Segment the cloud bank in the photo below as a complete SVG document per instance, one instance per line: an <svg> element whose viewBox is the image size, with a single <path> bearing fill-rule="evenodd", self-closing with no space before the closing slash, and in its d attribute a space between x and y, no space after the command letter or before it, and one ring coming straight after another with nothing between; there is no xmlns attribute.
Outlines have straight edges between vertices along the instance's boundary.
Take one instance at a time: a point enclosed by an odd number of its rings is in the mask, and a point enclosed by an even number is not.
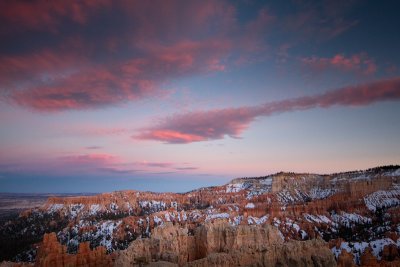
<svg viewBox="0 0 400 267"><path fill-rule="evenodd" d="M35 0L37 1L9 1L0 4L0 23L7 26L0 29L0 36L2 43L0 50L0 99L34 110L49 112L100 108L164 95L162 88L164 83L174 79L204 73L225 71L226 62L236 51L245 56L261 47L260 34L270 21L267 12L262 12L242 25L237 21L236 7L226 1L114 1L104 0L94 3L84 1L80 2Z"/></svg>
<svg viewBox="0 0 400 267"><path fill-rule="evenodd" d="M218 109L206 111L191 112L182 114L178 114L164 118L160 123L141 130L134 138L144 140L153 140L176 144L221 139L227 136L235 138L239 138L241 133L258 117L266 117L280 113L312 109L315 108L329 108L335 106L341 106L345 107L354 106L364 106L383 101L396 101L400 100L400 77L378 81L370 83L346 87L334 90L318 95L301 97L274 102L266 103L262 105L237 108Z"/></svg>

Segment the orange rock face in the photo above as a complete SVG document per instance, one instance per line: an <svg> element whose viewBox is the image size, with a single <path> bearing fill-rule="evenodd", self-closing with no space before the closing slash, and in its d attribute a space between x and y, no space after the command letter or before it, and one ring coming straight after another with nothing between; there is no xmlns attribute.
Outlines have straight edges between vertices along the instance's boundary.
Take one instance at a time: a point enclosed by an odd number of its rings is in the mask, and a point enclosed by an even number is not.
<svg viewBox="0 0 400 267"><path fill-rule="evenodd" d="M380 265L375 257L374 257L370 248L367 248L364 252L361 257L361 264L362 266L375 267L380 266Z"/></svg>
<svg viewBox="0 0 400 267"><path fill-rule="evenodd" d="M98 247L93 250L90 249L89 243L82 243L79 245L78 254L68 254L66 251L66 247L60 244L57 240L55 233L44 234L43 242L38 251L37 258L34 266L47 267L72 267L76 266L83 267L96 267L94 266L106 267L113 266L113 261L111 255L107 255L104 247Z"/></svg>
<svg viewBox="0 0 400 267"><path fill-rule="evenodd" d="M354 262L354 258L353 254L350 253L343 249L337 261L337 266L340 267L354 267L356 266Z"/></svg>
<svg viewBox="0 0 400 267"><path fill-rule="evenodd" d="M127 249L119 252L115 262L115 266L138 266L156 261L168 262L174 266L194 266L198 267L217 266L321 266L336 266L336 262L326 243L322 240L294 241L284 243L277 229L271 226L253 226L241 225L233 228L226 220L219 220L212 223L206 223L196 229L193 236L187 236L187 229L169 223L154 229L151 238L134 240Z"/></svg>

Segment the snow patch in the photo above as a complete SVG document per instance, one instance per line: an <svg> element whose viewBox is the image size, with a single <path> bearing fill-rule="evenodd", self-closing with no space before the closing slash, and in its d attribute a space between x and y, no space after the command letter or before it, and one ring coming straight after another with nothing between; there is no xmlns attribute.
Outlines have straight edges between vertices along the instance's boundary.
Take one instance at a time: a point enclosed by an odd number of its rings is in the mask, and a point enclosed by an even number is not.
<svg viewBox="0 0 400 267"><path fill-rule="evenodd" d="M226 219L230 217L228 213L219 213L215 214L211 214L207 215L206 220L207 221L215 219L224 218Z"/></svg>
<svg viewBox="0 0 400 267"><path fill-rule="evenodd" d="M377 191L371 194L364 197L364 202L368 209L374 212L378 209L381 208L386 208L395 206L400 205L400 186L396 184L393 190L383 191L384 190Z"/></svg>
<svg viewBox="0 0 400 267"><path fill-rule="evenodd" d="M89 213L91 215L96 215L101 209L99 204L93 204L90 206Z"/></svg>
<svg viewBox="0 0 400 267"><path fill-rule="evenodd" d="M245 207L245 208L250 209L254 209L255 207L256 206L252 203L247 203Z"/></svg>
<svg viewBox="0 0 400 267"><path fill-rule="evenodd" d="M372 223L372 219L367 217L365 217L355 213L350 213L342 212L339 214L335 214L331 215L333 221L348 228L350 228L356 224L370 224Z"/></svg>
<svg viewBox="0 0 400 267"><path fill-rule="evenodd" d="M235 193L239 192L244 189L244 184L242 183L235 183L233 184L228 184L226 187L226 193Z"/></svg>
<svg viewBox="0 0 400 267"><path fill-rule="evenodd" d="M46 212L50 213L54 213L64 208L64 205L62 204L52 204L48 209L48 211Z"/></svg>

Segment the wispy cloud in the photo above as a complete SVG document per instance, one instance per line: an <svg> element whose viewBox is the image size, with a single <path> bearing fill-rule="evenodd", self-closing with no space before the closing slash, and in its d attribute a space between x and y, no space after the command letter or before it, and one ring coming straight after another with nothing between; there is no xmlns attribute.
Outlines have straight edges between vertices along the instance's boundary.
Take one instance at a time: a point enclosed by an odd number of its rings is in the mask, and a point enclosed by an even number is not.
<svg viewBox="0 0 400 267"><path fill-rule="evenodd" d="M136 165L152 167L163 168L169 168L173 166L175 164L171 162L152 162L146 161L142 161L140 162L135 162L134 164Z"/></svg>
<svg viewBox="0 0 400 267"><path fill-rule="evenodd" d="M377 70L377 66L374 60L369 57L365 54L357 54L347 57L342 54L338 54L330 58L324 57L316 57L316 56L301 58L301 62L306 66L311 68L317 71L321 71L329 69L334 69L344 71L349 71L361 73L367 75L374 74Z"/></svg>
<svg viewBox="0 0 400 267"><path fill-rule="evenodd" d="M109 154L103 153L91 153L93 154L88 154L72 155L59 157L58 159L64 162L69 162L77 164L82 163L92 163L105 162L109 163L113 162L117 162L119 159L117 156Z"/></svg>
<svg viewBox="0 0 400 267"><path fill-rule="evenodd" d="M128 169L121 169L110 167L102 167L97 169L100 170L98 171L114 174L131 174L139 172L143 171L142 170Z"/></svg>
<svg viewBox="0 0 400 267"><path fill-rule="evenodd" d="M100 146L86 146L88 147L84 147L89 150L93 150L102 149L102 147Z"/></svg>
<svg viewBox="0 0 400 267"><path fill-rule="evenodd" d="M183 170L181 171L190 170L196 170L199 168L195 167L178 167L174 169L179 170Z"/></svg>
<svg viewBox="0 0 400 267"><path fill-rule="evenodd" d="M119 156L107 153L97 153L73 154L51 158L39 158L35 159L29 158L23 158L16 160L6 160L0 161L0 173L11 174L29 174L54 176L71 175L116 175L145 174L166 174L175 173L178 171L186 171L197 170L198 168L186 165L190 163L184 163L162 162L152 161L132 162ZM185 167L178 167L183 165Z"/></svg>
<svg viewBox="0 0 400 267"><path fill-rule="evenodd" d="M301 97L274 102L269 102L262 105L237 108L215 109L215 110L192 112L182 114L178 114L164 118L160 123L141 130L138 134L132 137L137 139L161 141L167 143L187 143L210 140L223 139L226 135L235 138L240 138L240 134L258 117L265 117L280 113L306 110L316 108L329 108L335 106L364 106L383 101L400 100L400 77L378 81L370 83L346 87L326 92L318 95Z"/></svg>

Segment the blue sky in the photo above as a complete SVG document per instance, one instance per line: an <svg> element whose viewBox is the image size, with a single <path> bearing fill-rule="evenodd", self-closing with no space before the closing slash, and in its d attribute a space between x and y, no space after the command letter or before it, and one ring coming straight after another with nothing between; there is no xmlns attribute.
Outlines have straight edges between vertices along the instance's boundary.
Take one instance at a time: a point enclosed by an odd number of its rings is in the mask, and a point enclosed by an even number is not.
<svg viewBox="0 0 400 267"><path fill-rule="evenodd" d="M280 171L329 173L400 163L400 104L400 69L398 3L394 1L268 1L144 1L53 2L38 0L0 2L0 174L0 192L100 192L128 189L181 192L203 186L222 184L235 177L264 175Z"/></svg>

